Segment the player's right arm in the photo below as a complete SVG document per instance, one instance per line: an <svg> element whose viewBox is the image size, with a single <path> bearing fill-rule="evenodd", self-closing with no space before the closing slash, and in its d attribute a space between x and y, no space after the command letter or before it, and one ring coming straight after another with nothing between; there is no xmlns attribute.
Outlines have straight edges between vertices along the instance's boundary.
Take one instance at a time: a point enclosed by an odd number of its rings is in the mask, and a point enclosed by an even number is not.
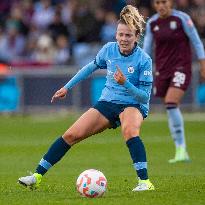
<svg viewBox="0 0 205 205"><path fill-rule="evenodd" d="M66 96L69 90L81 81L85 79L92 73L96 70L100 68L106 68L106 63L104 59L104 56L106 51L107 43L98 53L95 59L91 62L78 71L76 75L63 87L55 92L55 93L52 97L51 102L52 104L55 100L60 99L64 99Z"/></svg>
<svg viewBox="0 0 205 205"><path fill-rule="evenodd" d="M77 73L66 85L57 91L55 93L52 97L51 102L52 104L55 100L60 99L64 99L66 97L68 90L72 88L74 86L81 81L85 79L93 72L98 68L96 64L95 64L94 61L91 62L85 66L80 70Z"/></svg>
<svg viewBox="0 0 205 205"><path fill-rule="evenodd" d="M153 39L153 35L151 31L150 21L148 21L146 25L145 36L144 35L143 49L148 55L152 56L152 51Z"/></svg>

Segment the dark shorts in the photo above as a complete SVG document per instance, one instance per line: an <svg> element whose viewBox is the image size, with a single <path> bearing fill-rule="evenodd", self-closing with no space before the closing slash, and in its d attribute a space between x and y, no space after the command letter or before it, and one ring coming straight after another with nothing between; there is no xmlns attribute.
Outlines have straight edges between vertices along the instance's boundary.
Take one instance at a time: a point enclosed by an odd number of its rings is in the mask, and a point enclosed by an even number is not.
<svg viewBox="0 0 205 205"><path fill-rule="evenodd" d="M145 112L142 107L138 104L116 104L111 102L103 101L99 101L92 107L95 108L97 110L104 116L108 119L111 124L113 129L114 129L121 125L119 117L120 113L124 111L125 108L129 107L133 107L137 108L140 112L142 114L143 118L146 118L147 116Z"/></svg>
<svg viewBox="0 0 205 205"><path fill-rule="evenodd" d="M162 75L155 76L154 85L153 91L155 96L158 97L165 97L168 89L169 87L173 87L178 88L184 91L186 91L191 81L191 72L185 72L176 70L171 76L166 78L165 76L160 76Z"/></svg>

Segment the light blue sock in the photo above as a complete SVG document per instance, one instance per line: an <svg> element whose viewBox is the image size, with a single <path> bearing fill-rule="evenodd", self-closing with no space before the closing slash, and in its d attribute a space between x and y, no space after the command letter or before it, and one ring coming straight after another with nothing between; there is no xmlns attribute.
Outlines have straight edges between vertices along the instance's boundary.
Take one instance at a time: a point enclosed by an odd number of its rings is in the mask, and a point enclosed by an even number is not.
<svg viewBox="0 0 205 205"><path fill-rule="evenodd" d="M184 131L184 122L183 117L179 108L177 107L171 107L167 106L167 110L168 118L169 128L176 147L181 147L186 148L185 136Z"/></svg>

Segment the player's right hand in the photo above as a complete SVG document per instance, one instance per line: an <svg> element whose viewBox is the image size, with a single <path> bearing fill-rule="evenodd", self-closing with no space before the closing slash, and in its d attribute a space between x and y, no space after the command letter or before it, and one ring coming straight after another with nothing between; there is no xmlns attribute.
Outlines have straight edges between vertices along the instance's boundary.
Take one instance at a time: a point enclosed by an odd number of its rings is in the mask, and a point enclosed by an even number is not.
<svg viewBox="0 0 205 205"><path fill-rule="evenodd" d="M66 88L62 87L62 88L55 92L56 93L52 96L51 103L52 103L58 99L64 99L65 98L68 91Z"/></svg>

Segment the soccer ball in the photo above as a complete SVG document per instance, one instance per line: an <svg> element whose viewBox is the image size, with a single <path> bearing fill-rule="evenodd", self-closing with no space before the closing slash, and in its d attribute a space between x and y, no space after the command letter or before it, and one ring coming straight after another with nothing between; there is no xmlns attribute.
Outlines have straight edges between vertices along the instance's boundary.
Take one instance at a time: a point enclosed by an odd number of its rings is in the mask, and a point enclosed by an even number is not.
<svg viewBox="0 0 205 205"><path fill-rule="evenodd" d="M83 196L91 198L101 197L104 193L106 190L107 184L107 180L103 173L97 170L93 169L88 169L90 170L86 170L80 174L76 182L77 191Z"/></svg>

